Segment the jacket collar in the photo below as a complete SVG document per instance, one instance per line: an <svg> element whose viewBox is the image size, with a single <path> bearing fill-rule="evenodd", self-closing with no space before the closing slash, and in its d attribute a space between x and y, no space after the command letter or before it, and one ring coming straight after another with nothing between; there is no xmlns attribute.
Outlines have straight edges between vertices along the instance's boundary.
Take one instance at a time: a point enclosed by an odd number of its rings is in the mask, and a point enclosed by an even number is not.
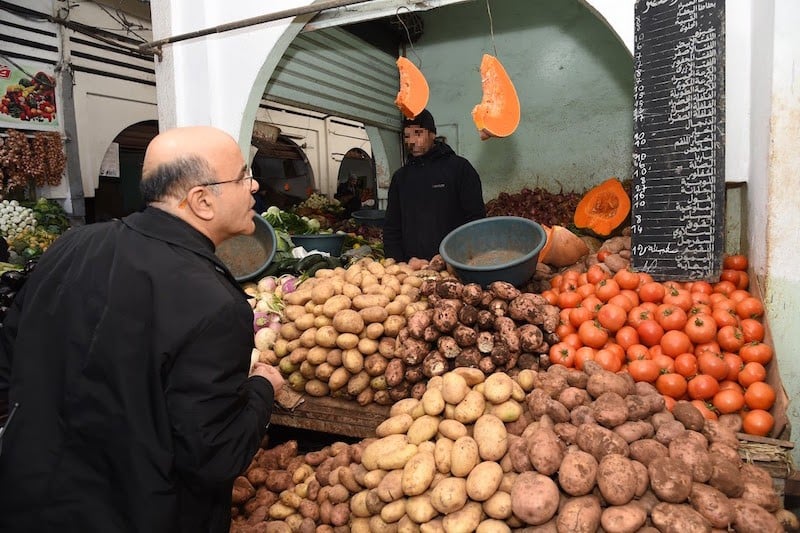
<svg viewBox="0 0 800 533"><path fill-rule="evenodd" d="M120 221L134 231L149 237L166 242L190 251L212 262L216 270L226 276L242 293L246 295L227 267L215 254L215 246L211 240L189 224L183 220L155 207L149 206L142 212L133 213Z"/></svg>
<svg viewBox="0 0 800 533"><path fill-rule="evenodd" d="M430 150L421 156L416 157L409 154L407 160L407 164L424 164L430 161L455 153L449 145L442 141L435 141Z"/></svg>

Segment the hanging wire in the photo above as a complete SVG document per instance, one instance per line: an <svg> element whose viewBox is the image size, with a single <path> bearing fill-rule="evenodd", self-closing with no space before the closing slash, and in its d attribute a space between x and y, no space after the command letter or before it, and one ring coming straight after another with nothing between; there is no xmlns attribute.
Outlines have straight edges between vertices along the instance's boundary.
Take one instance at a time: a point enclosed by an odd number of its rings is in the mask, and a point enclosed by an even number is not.
<svg viewBox="0 0 800 533"><path fill-rule="evenodd" d="M486 6L489 20L491 40L494 54L495 57L498 57L497 52L494 33L493 30L493 21L490 6L489 0L486 0Z"/></svg>
<svg viewBox="0 0 800 533"><path fill-rule="evenodd" d="M406 6L399 6L396 11L396 15L397 19L402 26L406 33L411 50L414 55L419 63L418 68L422 69L422 59L417 53L411 38L409 30L406 24L400 16L400 10L404 9L410 13L412 13L410 9Z"/></svg>

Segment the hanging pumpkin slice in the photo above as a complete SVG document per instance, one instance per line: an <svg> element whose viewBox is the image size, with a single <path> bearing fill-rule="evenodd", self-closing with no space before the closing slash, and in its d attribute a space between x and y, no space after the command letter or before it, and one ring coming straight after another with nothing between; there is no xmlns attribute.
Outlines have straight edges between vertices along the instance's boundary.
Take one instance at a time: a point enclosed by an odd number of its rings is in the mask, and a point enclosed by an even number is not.
<svg viewBox="0 0 800 533"><path fill-rule="evenodd" d="M474 107L472 113L473 120L483 141L491 137L506 137L512 134L518 126L520 121L520 105L516 90L508 75L499 60L489 54L484 54L480 68L483 94L481 103Z"/></svg>
<svg viewBox="0 0 800 533"><path fill-rule="evenodd" d="M577 228L590 230L600 236L608 236L626 220L630 211L631 204L629 196L618 179L612 177L586 192L578 204L574 216L574 223Z"/></svg>
<svg viewBox="0 0 800 533"><path fill-rule="evenodd" d="M417 116L427 105L429 97L429 89L428 84L424 76L418 68L409 60L405 57L400 56L396 63L399 70L400 78L400 88L395 101L397 106L405 117L411 119Z"/></svg>

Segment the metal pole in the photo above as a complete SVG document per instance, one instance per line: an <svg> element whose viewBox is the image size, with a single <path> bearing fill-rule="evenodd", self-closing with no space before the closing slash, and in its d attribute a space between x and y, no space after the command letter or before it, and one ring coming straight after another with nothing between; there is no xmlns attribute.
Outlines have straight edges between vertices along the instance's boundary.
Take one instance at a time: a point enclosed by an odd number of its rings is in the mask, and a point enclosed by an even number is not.
<svg viewBox="0 0 800 533"><path fill-rule="evenodd" d="M173 36L139 45L141 52L159 48L163 45L187 40L212 34L224 32L269 22L297 16L312 13L317 13L325 10L357 4L365 4L372 0L329 0L302 7L289 9L255 17L245 19L183 34Z"/></svg>

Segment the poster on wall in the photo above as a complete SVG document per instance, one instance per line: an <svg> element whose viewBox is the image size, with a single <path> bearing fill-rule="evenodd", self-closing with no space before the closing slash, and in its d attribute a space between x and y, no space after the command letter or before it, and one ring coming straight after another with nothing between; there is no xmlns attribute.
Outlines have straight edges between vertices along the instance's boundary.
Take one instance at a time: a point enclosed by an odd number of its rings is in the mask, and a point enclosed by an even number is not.
<svg viewBox="0 0 800 533"><path fill-rule="evenodd" d="M45 67L29 64L10 63L0 59L0 127L43 130L57 130L59 126L56 101L56 80L51 67Z"/></svg>

